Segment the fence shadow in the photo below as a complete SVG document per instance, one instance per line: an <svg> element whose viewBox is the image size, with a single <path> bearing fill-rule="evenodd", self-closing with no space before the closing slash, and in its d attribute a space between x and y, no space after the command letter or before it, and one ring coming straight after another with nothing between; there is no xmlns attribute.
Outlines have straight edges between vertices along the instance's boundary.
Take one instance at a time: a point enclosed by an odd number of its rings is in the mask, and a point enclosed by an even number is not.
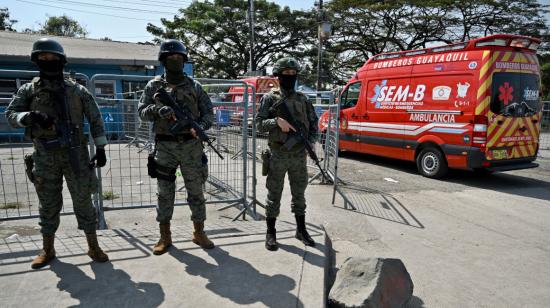
<svg viewBox="0 0 550 308"><path fill-rule="evenodd" d="M377 218L401 224L417 228L424 229L423 224L396 198L390 194L358 185L352 184L347 184L338 187L338 191L346 204L345 209L350 210L358 213Z"/></svg>

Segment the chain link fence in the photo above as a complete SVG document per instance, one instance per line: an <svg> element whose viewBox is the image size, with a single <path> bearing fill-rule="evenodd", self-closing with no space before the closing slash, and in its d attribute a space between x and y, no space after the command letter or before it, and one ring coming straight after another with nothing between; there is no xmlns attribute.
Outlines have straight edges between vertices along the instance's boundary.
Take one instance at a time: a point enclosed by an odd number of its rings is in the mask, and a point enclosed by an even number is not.
<svg viewBox="0 0 550 308"><path fill-rule="evenodd" d="M550 101L544 101L543 103L542 116L541 125L540 140L540 144L539 149L544 150L550 150Z"/></svg>

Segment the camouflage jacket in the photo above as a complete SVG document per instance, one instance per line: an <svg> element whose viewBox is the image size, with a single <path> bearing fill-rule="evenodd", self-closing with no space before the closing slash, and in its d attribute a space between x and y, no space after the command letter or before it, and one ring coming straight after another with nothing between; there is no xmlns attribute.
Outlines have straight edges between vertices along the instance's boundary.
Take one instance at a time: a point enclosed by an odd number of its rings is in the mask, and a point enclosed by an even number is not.
<svg viewBox="0 0 550 308"><path fill-rule="evenodd" d="M270 133L270 139L272 135L284 135L284 134L276 122L277 113L271 107L282 99L285 99L290 111L298 109L290 107L300 104L305 104L305 110L304 119L295 118L296 121L304 122L308 124L307 127L304 127L308 135L308 140L312 143L316 143L318 136L318 117L312 104L303 93L294 91L288 92L278 89L273 89L261 98L259 111L256 117L257 128L260 133ZM292 116L297 117L296 113Z"/></svg>
<svg viewBox="0 0 550 308"><path fill-rule="evenodd" d="M154 132L163 134L167 133L165 120L160 118L157 111L162 107L162 104L157 104L153 98L153 96L160 87L164 87L176 101L179 104L186 104L194 114L197 113L195 121L205 130L209 129L213 122L214 118L212 102L207 94L199 83L187 76L184 82L177 85L172 89L162 76L157 76L147 84L141 97L138 107L139 116L142 121L149 121L154 122ZM177 91L182 89L182 92ZM180 98L180 93L182 94Z"/></svg>
<svg viewBox="0 0 550 308"><path fill-rule="evenodd" d="M69 79L64 79L65 94L72 98L67 101L70 107L71 121L72 125L79 125L81 134L83 134L83 121L85 116L90 126L90 131L96 146L107 145L107 139L105 133L104 123L98 106L90 92L83 86ZM11 126L15 128L21 127L25 127L27 136L31 138L42 130L38 125L26 126L24 119L29 113L35 109L40 110L44 104L51 104L45 110L54 110L59 108L54 105L60 103L56 101L47 101L41 94L41 89L53 84L48 81L36 78L31 82L25 84L19 88L6 110L6 116ZM48 114L56 118L59 116L55 114Z"/></svg>

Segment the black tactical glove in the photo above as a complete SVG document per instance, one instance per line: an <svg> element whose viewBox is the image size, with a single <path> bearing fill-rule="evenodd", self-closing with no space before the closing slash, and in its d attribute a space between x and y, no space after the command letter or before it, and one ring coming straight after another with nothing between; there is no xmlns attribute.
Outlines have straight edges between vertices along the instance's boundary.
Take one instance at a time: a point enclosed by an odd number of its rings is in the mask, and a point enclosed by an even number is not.
<svg viewBox="0 0 550 308"><path fill-rule="evenodd" d="M159 116L164 119L169 119L174 117L174 111L171 107L167 106L162 106L158 111Z"/></svg>
<svg viewBox="0 0 550 308"><path fill-rule="evenodd" d="M95 167L104 167L106 164L107 159L106 158L105 150L103 147L99 147L97 148L96 149L96 153L91 159L89 163L90 170L91 169L93 169Z"/></svg>
<svg viewBox="0 0 550 308"><path fill-rule="evenodd" d="M48 129L54 125L54 118L45 113L38 111L31 111L25 118L23 125L24 124L29 126L37 124L39 126L44 129Z"/></svg>

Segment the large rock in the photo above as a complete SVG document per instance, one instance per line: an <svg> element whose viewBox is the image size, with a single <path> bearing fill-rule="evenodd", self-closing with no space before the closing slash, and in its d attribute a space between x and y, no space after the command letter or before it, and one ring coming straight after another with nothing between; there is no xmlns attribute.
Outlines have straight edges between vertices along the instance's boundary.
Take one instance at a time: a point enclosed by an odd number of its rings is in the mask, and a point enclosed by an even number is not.
<svg viewBox="0 0 550 308"><path fill-rule="evenodd" d="M347 308L358 307L378 308L379 307L402 307L411 299L413 292L413 282L402 261L398 259L370 258L356 258L350 257L342 265L336 276L335 282L329 293L329 303L330 307L343 307Z"/></svg>

